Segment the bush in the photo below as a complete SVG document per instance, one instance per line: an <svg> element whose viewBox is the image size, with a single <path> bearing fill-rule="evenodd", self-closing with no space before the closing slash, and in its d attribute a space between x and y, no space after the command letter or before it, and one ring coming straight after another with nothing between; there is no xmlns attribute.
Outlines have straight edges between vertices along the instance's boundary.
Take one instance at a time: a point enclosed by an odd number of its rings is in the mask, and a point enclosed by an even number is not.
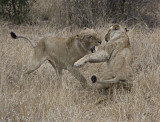
<svg viewBox="0 0 160 122"><path fill-rule="evenodd" d="M27 15L30 10L30 6L32 2L28 3L30 2L27 0L0 0L0 13L3 17L7 18L11 18L10 19L17 23L21 23L25 21L26 19L27 21Z"/></svg>
<svg viewBox="0 0 160 122"><path fill-rule="evenodd" d="M124 22L125 20L127 23L128 24L134 24L138 21L139 22L143 22L147 24L147 25L151 27L156 20L155 16L158 14L156 13L159 7L158 4L158 0L151 0L153 1L145 0L140 0L142 1L136 0L64 0L66 1L62 1L62 2L66 9L62 9L63 13L67 12L68 17L66 17L70 23L73 23L80 26L94 26L101 21L102 22L109 22L118 23L122 21Z"/></svg>

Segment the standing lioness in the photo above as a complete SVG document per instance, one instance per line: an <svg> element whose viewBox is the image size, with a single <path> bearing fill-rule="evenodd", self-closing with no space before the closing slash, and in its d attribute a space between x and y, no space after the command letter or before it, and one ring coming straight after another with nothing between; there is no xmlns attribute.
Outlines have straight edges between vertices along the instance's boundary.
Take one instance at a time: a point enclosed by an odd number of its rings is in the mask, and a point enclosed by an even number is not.
<svg viewBox="0 0 160 122"><path fill-rule="evenodd" d="M129 83L127 82L132 81L133 77L132 76L132 70L130 66L130 62L132 58L131 49L129 48L131 48L128 35L127 34L126 29L119 25L115 25L111 26L107 34L106 33L105 39L107 43L103 49L98 51L93 54L89 54L78 60L74 65L76 66L80 66L87 62L106 62L106 67L100 77L92 76L91 81L92 79L92 82L97 84L98 88L107 88L111 86L112 84L120 82L124 82L124 84Z"/></svg>
<svg viewBox="0 0 160 122"><path fill-rule="evenodd" d="M63 38L48 36L50 37L45 37L39 41L39 42L37 45L27 38L22 36L16 36L15 33L11 32L11 35L14 39L21 38L27 39L31 44L34 49L34 53L31 65L26 73L28 73L28 74L34 71L39 68L44 61L48 60L56 71L57 74L60 81L61 83L62 77L62 70L65 69L69 71L77 80L79 80L83 87L87 87L87 85L88 85L86 80L81 74L78 69L74 68L73 66L74 62L81 58L87 54L92 53L95 51L95 46L97 46L101 44L101 39L97 36L96 32L92 29L84 28L79 34L75 35L74 35L68 38ZM60 82L59 85L61 84Z"/></svg>

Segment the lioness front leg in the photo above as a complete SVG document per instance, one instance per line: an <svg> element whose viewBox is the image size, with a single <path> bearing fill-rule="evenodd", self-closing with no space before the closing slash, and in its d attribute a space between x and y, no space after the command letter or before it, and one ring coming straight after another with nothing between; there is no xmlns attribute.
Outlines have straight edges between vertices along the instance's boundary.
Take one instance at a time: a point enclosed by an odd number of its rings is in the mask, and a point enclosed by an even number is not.
<svg viewBox="0 0 160 122"><path fill-rule="evenodd" d="M90 54L87 55L83 57L74 63L74 66L79 67L77 66L81 66L88 62L96 63L99 62L103 62L107 60L109 56L109 54L104 50L100 50L102 51L98 51L94 53Z"/></svg>

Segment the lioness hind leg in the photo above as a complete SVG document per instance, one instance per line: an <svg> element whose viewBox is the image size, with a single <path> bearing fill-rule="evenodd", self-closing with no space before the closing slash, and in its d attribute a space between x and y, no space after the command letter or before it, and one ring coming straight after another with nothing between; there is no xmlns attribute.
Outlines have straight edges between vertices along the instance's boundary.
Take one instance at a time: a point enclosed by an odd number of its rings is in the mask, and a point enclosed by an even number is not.
<svg viewBox="0 0 160 122"><path fill-rule="evenodd" d="M69 71L79 82L80 80L80 84L81 84L83 88L89 88L89 86L86 79L85 78L79 71L80 70L73 68L75 67L71 67L66 69Z"/></svg>
<svg viewBox="0 0 160 122"><path fill-rule="evenodd" d="M31 65L30 65L28 69L25 73L26 74L30 74L31 73L40 67L41 65L46 59L44 56L44 52L43 51L39 49L35 49L32 59Z"/></svg>
<svg viewBox="0 0 160 122"><path fill-rule="evenodd" d="M58 77L58 82L56 82L56 86L59 90L59 88L63 88L62 81L63 83L62 74L62 69L55 69L56 71L56 73Z"/></svg>
<svg viewBox="0 0 160 122"><path fill-rule="evenodd" d="M34 63L31 65L30 65L28 69L25 73L25 74L29 74L36 70L37 69L41 66L41 63L40 62L36 62Z"/></svg>
<svg viewBox="0 0 160 122"><path fill-rule="evenodd" d="M38 69L45 60L40 61L36 60L34 60L31 64L28 69L25 73L25 74L29 74L33 72Z"/></svg>
<svg viewBox="0 0 160 122"><path fill-rule="evenodd" d="M49 60L48 60L52 66L55 70L56 72L57 77L58 75L58 82L56 82L56 87L59 88L63 88L62 81L63 81L62 76L62 69L57 67L56 66L54 61L52 60L53 61Z"/></svg>

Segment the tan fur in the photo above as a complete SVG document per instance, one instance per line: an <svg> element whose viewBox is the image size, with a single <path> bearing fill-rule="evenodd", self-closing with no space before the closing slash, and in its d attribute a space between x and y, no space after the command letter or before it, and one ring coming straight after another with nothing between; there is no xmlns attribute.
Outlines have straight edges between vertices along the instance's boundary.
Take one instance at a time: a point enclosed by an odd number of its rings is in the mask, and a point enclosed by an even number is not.
<svg viewBox="0 0 160 122"><path fill-rule="evenodd" d="M133 77L132 76L132 70L130 66L131 58L132 60L131 48L128 35L127 35L126 31L122 26L118 25L111 26L108 32L105 37L105 39L107 42L107 43L103 49L98 51L93 54L89 54L80 59L76 62L73 64L76 66L81 66L85 64L87 62L106 62L106 67L104 70L104 71L98 78L95 76L93 76L97 78L96 83L98 88L107 88L111 86L112 84L122 82L125 84L130 82L128 81L132 81Z"/></svg>
<svg viewBox="0 0 160 122"><path fill-rule="evenodd" d="M55 69L60 81L62 80L62 70L65 69L69 71L77 80L79 80L83 87L87 87L88 84L87 83L86 79L81 74L77 68L73 67L74 62L81 58L87 54L91 53L91 48L92 48L101 44L101 40L98 37L95 31L92 29L84 28L86 29L81 30L81 31L78 35L74 35L68 38L49 37L46 37L40 40L38 44L34 47L34 53L31 65L26 73L31 73L40 67L43 62L47 60L50 62L54 69ZM17 38L23 38L22 36L16 37ZM61 83L58 84L61 85Z"/></svg>

